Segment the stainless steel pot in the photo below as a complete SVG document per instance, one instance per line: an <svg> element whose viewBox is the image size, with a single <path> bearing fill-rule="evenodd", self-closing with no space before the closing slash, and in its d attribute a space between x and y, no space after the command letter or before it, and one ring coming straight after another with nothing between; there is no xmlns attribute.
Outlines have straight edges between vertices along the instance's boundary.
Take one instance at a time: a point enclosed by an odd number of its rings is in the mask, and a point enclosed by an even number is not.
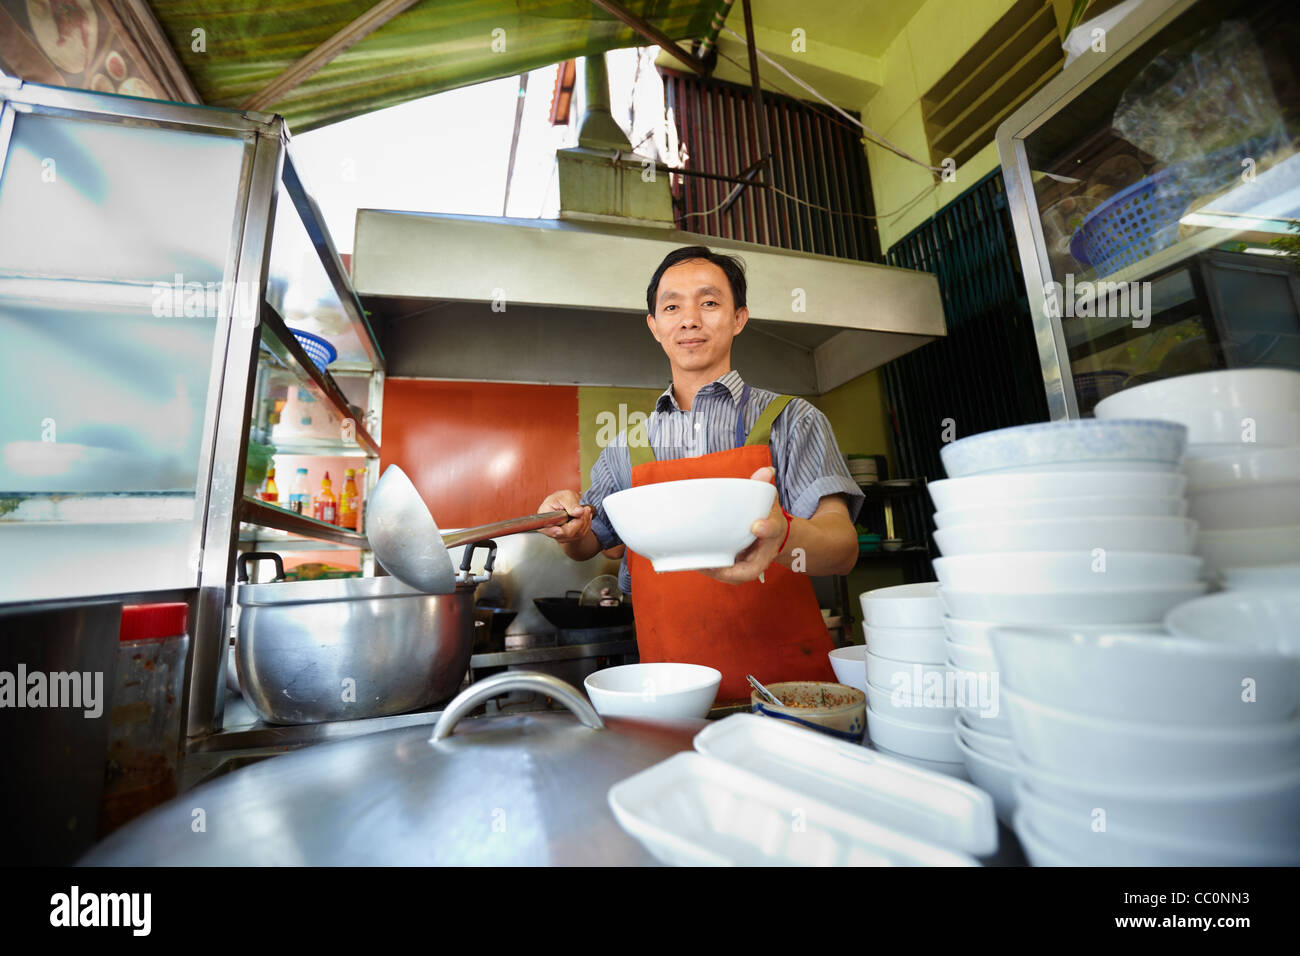
<svg viewBox="0 0 1300 956"><path fill-rule="evenodd" d="M241 608L236 647L236 664L243 695L264 721L283 725L383 716L423 708L456 694L472 655L475 587L490 578L497 544L485 541L466 547L454 593L433 595L416 590L391 577L285 582L280 556L266 551L240 555L237 566L238 580L246 582L248 561L273 559L278 573L276 583L241 584L236 597ZM481 546L489 550L484 574L472 575L469 570L473 552Z"/></svg>
<svg viewBox="0 0 1300 956"><path fill-rule="evenodd" d="M551 676L526 672L505 672L478 682L451 702L431 734L428 727L403 728L311 747L242 768L164 804L112 834L81 861L85 865L642 865L656 862L641 845L620 828L606 802L611 785L690 747L704 720L649 722L610 719L604 722L575 688ZM557 699L572 711L461 720L484 700L515 690L532 690ZM207 831L196 839L192 829L194 807L204 807Z"/></svg>

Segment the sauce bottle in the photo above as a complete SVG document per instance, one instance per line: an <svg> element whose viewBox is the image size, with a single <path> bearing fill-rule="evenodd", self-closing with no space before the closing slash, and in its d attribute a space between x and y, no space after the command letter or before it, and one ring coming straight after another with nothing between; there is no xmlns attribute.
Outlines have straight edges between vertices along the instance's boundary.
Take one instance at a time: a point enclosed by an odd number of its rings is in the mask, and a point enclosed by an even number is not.
<svg viewBox="0 0 1300 956"><path fill-rule="evenodd" d="M345 482L340 498L338 523L341 527L357 531L357 507L359 503L359 496L355 481L355 469L346 469L345 476Z"/></svg>
<svg viewBox="0 0 1300 956"><path fill-rule="evenodd" d="M338 524L338 501L332 490L331 481L327 470L322 481L321 491L314 501L313 518L329 524Z"/></svg>
<svg viewBox="0 0 1300 956"><path fill-rule="evenodd" d="M275 468L271 466L268 470L264 489L261 496L263 500L269 503L278 503L278 488L275 479Z"/></svg>

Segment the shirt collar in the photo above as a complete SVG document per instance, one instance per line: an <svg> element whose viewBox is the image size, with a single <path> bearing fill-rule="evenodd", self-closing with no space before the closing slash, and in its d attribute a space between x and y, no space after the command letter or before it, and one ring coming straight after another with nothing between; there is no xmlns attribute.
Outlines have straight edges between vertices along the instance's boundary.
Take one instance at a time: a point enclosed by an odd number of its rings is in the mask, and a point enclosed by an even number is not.
<svg viewBox="0 0 1300 956"><path fill-rule="evenodd" d="M744 387L744 383L738 372L733 369L718 379L702 387L696 395L714 394L724 390L729 393L734 405L739 403ZM659 397L656 403L656 411L681 410L673 393L673 387L671 382L668 387Z"/></svg>

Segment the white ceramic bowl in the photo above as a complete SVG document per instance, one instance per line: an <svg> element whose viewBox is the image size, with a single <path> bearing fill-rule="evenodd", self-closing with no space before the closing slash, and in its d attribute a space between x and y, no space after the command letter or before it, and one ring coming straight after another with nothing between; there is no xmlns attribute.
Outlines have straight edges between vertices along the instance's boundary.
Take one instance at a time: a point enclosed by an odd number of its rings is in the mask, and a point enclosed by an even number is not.
<svg viewBox="0 0 1300 956"><path fill-rule="evenodd" d="M1059 469L1076 470L1173 471L1182 459L1187 439L1187 427L1172 422L1143 419L1073 419L1011 427L982 433L946 444L939 451L948 477L959 477L991 473L1001 474Z"/></svg>
<svg viewBox="0 0 1300 956"><path fill-rule="evenodd" d="M1101 400L1094 408L1095 417L1103 420L1141 416L1183 422L1189 426L1188 442L1198 443L1240 440L1240 418L1255 417L1260 428L1265 428L1271 412L1300 409L1300 373L1283 369L1256 368L1212 371L1174 377L1129 388ZM1218 417L1206 417L1206 413L1217 413ZM1234 430L1226 430L1229 423L1236 426Z"/></svg>
<svg viewBox="0 0 1300 956"><path fill-rule="evenodd" d="M953 763L962 761L962 756L958 748L952 722L939 726L908 721L873 710L869 707L867 713L868 734L872 742L893 752L928 760Z"/></svg>
<svg viewBox="0 0 1300 956"><path fill-rule="evenodd" d="M1221 569L1221 581L1224 588L1230 590L1290 590L1300 591L1300 562L1293 563L1242 568L1231 568Z"/></svg>
<svg viewBox="0 0 1300 956"><path fill-rule="evenodd" d="M1187 486L1187 476L1178 472L1140 471L1104 471L1082 468L1077 470L988 475L943 479L928 483L927 488L938 510L957 511L977 509L996 504L1015 504L1037 499L1143 497L1169 498L1182 496Z"/></svg>
<svg viewBox="0 0 1300 956"><path fill-rule="evenodd" d="M1097 625L1158 624L1173 607L1198 597L1207 590L1204 581L1180 585L1123 589L1076 590L1023 594L971 591L942 588L940 594L950 615L955 618L986 620L996 620L1004 624L1093 626Z"/></svg>
<svg viewBox="0 0 1300 956"><path fill-rule="evenodd" d="M1034 701L1072 712L1112 720L1174 725L1184 727L1267 723L1287 720L1300 705L1300 626L1290 637L1293 657L1282 656L1273 649L1259 647L1252 632L1244 627L1197 638L1121 631L1083 633L1069 629L1001 627L991 635L1002 687ZM1243 680L1253 680L1254 700L1243 701Z"/></svg>
<svg viewBox="0 0 1300 956"><path fill-rule="evenodd" d="M603 499L603 506L616 532L628 548L650 559L657 572L726 567L733 565L736 555L756 539L749 529L756 520L768 517L776 497L776 487L770 483L730 478L707 478L653 483L619 491Z"/></svg>
<svg viewBox="0 0 1300 956"><path fill-rule="evenodd" d="M865 656L867 651L866 645L852 645L834 649L827 653L837 681L853 688L866 692Z"/></svg>
<svg viewBox="0 0 1300 956"><path fill-rule="evenodd" d="M878 686L867 683L866 688L868 706L883 714L894 717L905 722L938 727L952 727L960 713L951 699L940 696L937 692L928 697L924 693L914 694L904 690Z"/></svg>
<svg viewBox="0 0 1300 956"><path fill-rule="evenodd" d="M992 524L972 524L937 530L933 537L943 556L997 553L1084 550L1099 548L1109 551L1190 554L1196 541L1197 523L1186 518L1121 516L1059 519L1040 519Z"/></svg>
<svg viewBox="0 0 1300 956"><path fill-rule="evenodd" d="M996 816L1008 825L1012 823L1017 804L1014 788L1017 775L1015 765L975 751L959 738L957 744L972 782L992 796Z"/></svg>
<svg viewBox="0 0 1300 956"><path fill-rule="evenodd" d="M1038 519L1093 519L1107 517L1184 517L1187 508L1186 499L1181 496L1158 497L1146 495L1108 496L1089 496L1041 498L1009 502L992 502L983 506L934 512L933 518L936 527L941 529L1006 522L1020 522Z"/></svg>
<svg viewBox="0 0 1300 956"><path fill-rule="evenodd" d="M992 652L991 633L993 628L1008 626L1003 623L994 621L968 620L945 616L944 625L948 640L954 644L964 645ZM1159 623L1138 624L1128 623L1120 625L1105 624L1101 625L1073 625L1072 630L1083 633L1103 631L1123 630L1129 632L1161 634L1165 633L1163 625Z"/></svg>
<svg viewBox="0 0 1300 956"><path fill-rule="evenodd" d="M1018 807L1017 819L1022 819L1048 843L1080 865L1130 867L1153 866L1285 866L1300 863L1300 846L1258 844L1254 845L1215 843L1198 834L1156 835L1116 823L1107 816L1104 831L1097 827L1095 810L1058 806L1038 795L1031 787L1021 782L1013 788Z"/></svg>
<svg viewBox="0 0 1300 956"><path fill-rule="evenodd" d="M991 649L984 649L949 641L945 641L945 648L950 664L961 670L992 674L998 673L999 669L994 654Z"/></svg>
<svg viewBox="0 0 1300 956"><path fill-rule="evenodd" d="M921 768L948 775L960 780L969 781L969 777L964 761L934 761L892 751L885 747L876 745L872 742L873 749L884 755L909 762Z"/></svg>
<svg viewBox="0 0 1300 956"><path fill-rule="evenodd" d="M1183 726L1097 718L1032 701L1004 686L1000 694L1012 725L1017 748L1026 763L1036 767L1100 781L1163 784L1207 782L1233 776L1268 775L1300 764L1300 716L1281 722L1228 726Z"/></svg>
<svg viewBox="0 0 1300 956"><path fill-rule="evenodd" d="M877 656L898 661L941 664L946 660L945 643L945 632L942 627L920 628L904 628L874 627L868 624L863 626L867 649Z"/></svg>
<svg viewBox="0 0 1300 956"><path fill-rule="evenodd" d="M937 585L933 582L881 588L861 593L860 598L865 624L873 627L930 628L941 627L942 608L936 596Z"/></svg>
<svg viewBox="0 0 1300 956"><path fill-rule="evenodd" d="M955 732L960 742L974 751L1004 764L1013 765L1018 761L1013 737L992 732L990 728L973 726L964 716L959 715L955 723Z"/></svg>
<svg viewBox="0 0 1300 956"><path fill-rule="evenodd" d="M1270 566L1300 561L1300 524L1287 526L1256 528L1251 529L1203 531L1198 536L1196 551L1204 560L1207 573L1212 574L1231 568Z"/></svg>
<svg viewBox="0 0 1300 956"><path fill-rule="evenodd" d="M1276 774L1222 779L1196 785L1181 784L1160 786L1102 783L1077 775L1048 772L1019 762L1016 769L1023 782L1044 799L1056 805L1081 810L1104 807L1109 822L1155 835L1202 835L1209 841L1232 844L1285 843L1292 846L1300 845L1300 770L1300 766Z"/></svg>
<svg viewBox="0 0 1300 956"><path fill-rule="evenodd" d="M1278 482L1290 482L1300 479L1300 445L1282 448L1234 447L1232 451L1217 457L1187 461L1188 491L1197 491L1232 486L1243 482L1267 484Z"/></svg>
<svg viewBox="0 0 1300 956"><path fill-rule="evenodd" d="M1013 828L1029 863L1033 867L1075 867L1084 865L1058 848L1052 845L1035 830L1032 823L1021 808L1013 815Z"/></svg>
<svg viewBox="0 0 1300 956"><path fill-rule="evenodd" d="M1300 525L1300 478L1285 482L1262 483L1251 481L1243 481L1230 485L1189 492L1188 499L1188 513L1206 531L1267 528Z"/></svg>
<svg viewBox="0 0 1300 956"><path fill-rule="evenodd" d="M999 673L986 669L966 669L949 659L948 666L953 698L957 706L959 716L971 727L992 735L1010 738L1013 730L1002 693Z"/></svg>
<svg viewBox="0 0 1300 956"><path fill-rule="evenodd" d="M1026 594L1078 590L1102 591L1185 585L1198 581L1202 562L1196 556L1126 551L1107 551L1101 556L1090 550L1009 552L936 558L931 562L942 589L973 592Z"/></svg>
<svg viewBox="0 0 1300 956"><path fill-rule="evenodd" d="M865 658L867 683L909 694L922 693L927 686L935 686L935 682L944 682L947 669L944 663L922 663L894 660L877 655L868 649Z"/></svg>
<svg viewBox="0 0 1300 956"><path fill-rule="evenodd" d="M1220 593L1189 602L1173 609L1164 619L1165 628L1173 635L1218 643L1240 641L1281 654L1300 655L1300 590L1283 589Z"/></svg>
<svg viewBox="0 0 1300 956"><path fill-rule="evenodd" d="M705 718L713 705L722 676L718 670L702 665L683 663L640 663L603 669L587 676L583 684L592 703L600 716L652 719Z"/></svg>

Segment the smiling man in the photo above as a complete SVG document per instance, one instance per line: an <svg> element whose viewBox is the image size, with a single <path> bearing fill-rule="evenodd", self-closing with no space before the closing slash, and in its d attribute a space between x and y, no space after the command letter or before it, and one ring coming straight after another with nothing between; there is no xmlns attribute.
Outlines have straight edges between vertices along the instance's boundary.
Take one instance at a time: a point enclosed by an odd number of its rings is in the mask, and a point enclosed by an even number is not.
<svg viewBox="0 0 1300 956"><path fill-rule="evenodd" d="M591 486L581 498L573 490L556 491L543 501L538 511L567 510L572 520L542 532L556 539L571 558L584 561L600 552L623 559L619 585L633 597L640 659L645 662L673 661L706 664L723 672L719 703L748 699L747 673L763 681L834 680L826 653L833 647L808 576L849 573L858 555L855 519L864 497L848 471L826 417L809 402L747 385L731 365L732 343L748 323L745 274L740 260L696 245L675 250L659 265L647 289L647 327L668 358L673 379L647 420L648 441L625 435L603 450L591 472ZM648 559L626 550L601 507L605 495L652 482L728 476L775 482L779 493L770 514L751 526L756 539L728 568L655 574Z"/></svg>

